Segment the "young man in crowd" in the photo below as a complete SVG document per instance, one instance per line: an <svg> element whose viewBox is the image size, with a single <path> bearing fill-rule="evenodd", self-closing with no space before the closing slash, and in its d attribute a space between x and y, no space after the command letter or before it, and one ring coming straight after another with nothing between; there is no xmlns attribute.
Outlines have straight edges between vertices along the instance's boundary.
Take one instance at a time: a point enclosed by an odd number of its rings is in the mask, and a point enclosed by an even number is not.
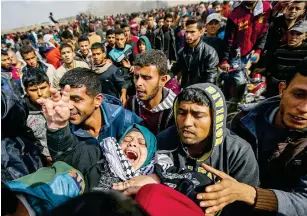
<svg viewBox="0 0 307 216"><path fill-rule="evenodd" d="M255 208L262 216L266 213L270 213L274 215L304 215L307 211L307 174L306 170L307 158L306 159L307 148L307 70L306 66L307 62L307 57L296 69L296 73L288 80L279 84L279 97L273 97L266 100L259 104L254 108L239 114L235 117L232 123L231 128L234 132L249 142L253 149L259 164L261 188L256 188L239 183L233 182L231 187L237 191L235 195L239 198L244 194L248 194L252 195L249 200L243 199L242 201L247 203ZM224 198L229 196L232 190L226 185L227 177L220 184L225 186L223 190L216 190L215 196L211 204L217 209L215 202ZM217 194L223 194L223 198ZM241 190L244 186L246 190Z"/></svg>
<svg viewBox="0 0 307 216"><path fill-rule="evenodd" d="M50 83L54 82L53 81L53 77L55 73L56 69L51 65L38 60L38 59L34 50L32 46L26 45L24 46L22 46L20 50L20 53L23 59L26 63L27 65L23 68L22 73L26 73L24 72L31 68L37 68L41 70L46 73L49 79Z"/></svg>
<svg viewBox="0 0 307 216"><path fill-rule="evenodd" d="M8 54L11 60L12 67L13 65L17 70L20 74L23 68L26 64L23 60L18 59L18 58L15 52L13 51L8 51Z"/></svg>
<svg viewBox="0 0 307 216"><path fill-rule="evenodd" d="M202 41L201 38L203 34L204 29L204 25L202 21L198 21L192 18L187 20L186 35L186 43L185 47L178 51L178 60L173 66L171 70L173 73L179 77L182 77L181 86L183 88L198 83L206 83L204 82L214 83L217 73L217 66L219 61L218 56L216 52L213 48Z"/></svg>
<svg viewBox="0 0 307 216"><path fill-rule="evenodd" d="M67 43L68 44L62 44L60 48L61 55L64 62L62 66L56 70L56 71L53 78L52 87L58 89L60 80L65 73L70 70L78 67L83 68L89 68L88 64L82 61L78 61L74 59L75 57L75 53L71 45Z"/></svg>
<svg viewBox="0 0 307 216"><path fill-rule="evenodd" d="M131 30L129 25L125 23L122 23L120 28L124 30L124 34L126 39L126 44L130 45L132 48L133 52L135 55L138 54L137 43L138 39L139 38L131 34Z"/></svg>
<svg viewBox="0 0 307 216"><path fill-rule="evenodd" d="M62 78L59 85L62 89L62 94L54 89L51 90L51 98L47 99L39 99L38 102L46 108L43 109L47 122L47 136L50 154L55 158L59 159L62 157L66 157L65 161L70 164L74 164L79 167L81 173L89 173L86 177L86 188L89 190L98 185L101 174L98 161L93 162L98 165L88 168L89 164L93 164L91 157L100 158L101 152L99 144L104 138L113 137L118 140L131 125L135 123L139 123L141 119L129 110L124 109L120 103L117 105L115 104L116 100L112 99L112 104L106 101L109 99L101 93L101 83L97 76L92 70L77 68L67 72ZM75 139L74 144L82 141L82 145L89 153L92 148L92 155L85 156L89 160L80 160L78 154L71 154L70 148L73 147L66 144L68 139L70 140ZM82 149L79 149L78 153L83 154Z"/></svg>
<svg viewBox="0 0 307 216"><path fill-rule="evenodd" d="M26 102L27 106L29 110L29 114L27 120L27 126L32 129L34 135L40 142L43 147L42 153L50 164L51 159L47 144L47 139L46 134L47 130L45 117L44 117L41 105L37 103L37 99L42 98L46 99L50 97L50 89L51 85L50 85L48 76L42 71L37 68L32 68L23 73L22 81L26 94L24 98Z"/></svg>
<svg viewBox="0 0 307 216"><path fill-rule="evenodd" d="M111 29L107 31L106 34L106 42L107 42L105 46L106 47L106 51L108 57L109 55L109 54L111 51L115 46L115 31L112 29Z"/></svg>
<svg viewBox="0 0 307 216"><path fill-rule="evenodd" d="M1 50L1 89L4 91L9 91L14 93L19 96L21 96L23 95L23 91L21 87L20 75L19 74L16 68L12 66L10 57L9 56L6 50Z"/></svg>
<svg viewBox="0 0 307 216"><path fill-rule="evenodd" d="M115 47L109 54L110 59L113 61L114 65L120 68L121 70L126 83L127 90L127 94L131 96L135 94L134 84L133 81L133 77L130 73L130 72L134 58L132 47L128 44L126 44L126 38L123 29L119 29L115 31Z"/></svg>
<svg viewBox="0 0 307 216"><path fill-rule="evenodd" d="M178 60L177 59L177 55L176 42L175 33L173 29L171 27L173 20L173 18L171 14L166 14L164 18L164 23L163 27L160 28L155 31L153 47L153 49L157 49L162 51L170 62Z"/></svg>
<svg viewBox="0 0 307 216"><path fill-rule="evenodd" d="M307 5L307 1L292 1L290 5L289 3L291 2L285 2L279 1L281 2L277 3L273 9L284 10L285 10L284 14L280 16L274 17L272 21L269 26L268 34L266 42L266 46L265 48L267 51L266 57L269 61L271 60L273 55L277 48L279 48L282 44L286 43L285 37L287 32L295 23L303 18L303 14L305 13Z"/></svg>
<svg viewBox="0 0 307 216"><path fill-rule="evenodd" d="M220 58L223 50L222 38L218 37L218 33L221 27L221 15L217 13L213 13L208 16L206 22L206 31L207 29L206 35L203 36L202 41L211 46L215 49L218 54L218 55Z"/></svg>
<svg viewBox="0 0 307 216"><path fill-rule="evenodd" d="M224 49L219 66L222 70L227 72L231 69L236 69L235 73L229 73L229 78L225 82L225 88L224 92L230 93L230 88L234 88L233 95L229 94L225 97L229 100L230 98L235 102L241 101L245 91L247 82L246 79L246 74L244 69L249 60L253 59L252 64L256 64L260 59L260 54L264 48L267 36L269 20L271 12L271 6L269 1L241 1L233 10L229 16L227 22L223 44Z"/></svg>
<svg viewBox="0 0 307 216"><path fill-rule="evenodd" d="M154 31L154 36L153 43L154 45L155 35L159 28L160 29L163 27L164 23L164 17L162 16L161 15L158 19L157 29Z"/></svg>
<svg viewBox="0 0 307 216"><path fill-rule="evenodd" d="M119 68L114 65L111 60L107 59L106 56L106 51L104 46L100 43L94 43L91 48L93 58L94 66L93 71L94 69L95 73L99 75L99 79L101 82L101 93L108 94L120 99L123 104L127 103L126 102L127 93L127 89L125 81L123 77L123 75Z"/></svg>
<svg viewBox="0 0 307 216"><path fill-rule="evenodd" d="M88 38L89 37L81 36L78 41L78 42L80 49L77 51L76 52L75 60L82 61L88 64L88 67L91 68L93 67L93 63L92 56L90 48L90 42Z"/></svg>
<svg viewBox="0 0 307 216"><path fill-rule="evenodd" d="M181 21L181 25L177 27L175 31L176 39L176 43L177 53L183 46L184 48L185 41L185 37L186 23L188 19L188 17L189 16L185 15L183 17L182 15Z"/></svg>
<svg viewBox="0 0 307 216"><path fill-rule="evenodd" d="M90 46L91 48L92 44L97 43L101 43L102 41L101 37L100 36L96 34L95 29L96 28L92 25L88 27L90 28L89 29L88 38L90 42Z"/></svg>
<svg viewBox="0 0 307 216"><path fill-rule="evenodd" d="M148 25L146 37L148 38L151 44L153 44L154 36L155 26L155 22L154 15L150 14L148 16Z"/></svg>
<svg viewBox="0 0 307 216"><path fill-rule="evenodd" d="M159 165L156 166L156 174L152 176L137 177L128 181L129 184L119 183L112 188L125 190L129 186L141 186L147 183L160 183L168 185L186 195L201 207L211 202L203 198L203 192L209 192L209 188L215 187L221 175L208 173L206 169L213 167L229 174L234 181L239 181L249 185L255 186L259 186L259 174L258 165L251 147L246 141L231 133L226 127L226 121L227 111L226 102L220 89L216 86L210 83L203 83L190 86L186 88L176 97L173 108L175 120L175 125L163 131L157 136L158 148L157 157L158 164L163 164L164 161L169 161L171 165L167 170ZM237 202L224 208L221 215L251 215L249 205ZM215 215L213 209L204 209L206 215ZM242 198L251 196L247 192ZM212 193L204 193L208 196ZM161 193L161 197L166 196ZM159 194L159 190L155 192Z"/></svg>
<svg viewBox="0 0 307 216"><path fill-rule="evenodd" d="M270 97L271 96L275 96L279 94L278 89L279 83L284 80L286 80L293 76L294 71L295 67L299 64L302 59L307 57L307 43L303 41L306 40L307 32L307 21L302 22L297 22L287 33L287 44L283 45L276 50L267 68L267 90L266 95Z"/></svg>
<svg viewBox="0 0 307 216"><path fill-rule="evenodd" d="M167 60L162 51L155 50L151 50L138 55L134 63L134 80L136 92L135 96L131 97L125 107L135 113L142 118L145 126L155 135L174 124L172 107L174 99L176 96L172 90L163 88L167 81Z"/></svg>

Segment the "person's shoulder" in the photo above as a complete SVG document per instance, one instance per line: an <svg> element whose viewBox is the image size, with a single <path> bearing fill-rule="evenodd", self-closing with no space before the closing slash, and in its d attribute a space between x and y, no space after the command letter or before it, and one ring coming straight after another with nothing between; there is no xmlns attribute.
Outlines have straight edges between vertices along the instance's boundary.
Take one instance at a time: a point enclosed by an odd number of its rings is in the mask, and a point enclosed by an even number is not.
<svg viewBox="0 0 307 216"><path fill-rule="evenodd" d="M232 154L232 152L239 152L243 153L251 149L251 144L249 143L245 140L239 136L237 135L233 132L227 129L226 130L226 134L223 145L226 145L226 149L228 153L228 154Z"/></svg>
<svg viewBox="0 0 307 216"><path fill-rule="evenodd" d="M157 135L157 140L158 150L172 151L173 150L177 148L180 143L176 126L174 125L164 130Z"/></svg>
<svg viewBox="0 0 307 216"><path fill-rule="evenodd" d="M42 63L45 64L48 68L49 69L56 71L55 67L51 64L47 63Z"/></svg>
<svg viewBox="0 0 307 216"><path fill-rule="evenodd" d="M64 73L66 72L66 70L64 66L62 64L57 70L56 68L55 74Z"/></svg>
<svg viewBox="0 0 307 216"><path fill-rule="evenodd" d="M89 68L88 64L87 63L82 61L76 60L76 66L78 67L85 68Z"/></svg>

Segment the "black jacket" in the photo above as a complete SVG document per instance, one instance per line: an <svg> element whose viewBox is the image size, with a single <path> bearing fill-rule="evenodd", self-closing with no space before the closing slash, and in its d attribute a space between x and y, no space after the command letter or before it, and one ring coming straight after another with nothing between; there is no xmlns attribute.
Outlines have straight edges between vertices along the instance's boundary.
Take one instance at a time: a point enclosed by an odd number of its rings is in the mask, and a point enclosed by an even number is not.
<svg viewBox="0 0 307 216"><path fill-rule="evenodd" d="M307 57L307 43L303 42L300 46L296 47L290 47L287 45L283 45L279 48L277 48L272 58L267 70L268 76L273 77L278 80L286 80L292 77L297 71L295 71L296 66L305 58Z"/></svg>
<svg viewBox="0 0 307 216"><path fill-rule="evenodd" d="M179 50L178 55L178 60L173 66L171 70L174 74L181 72L182 78L181 87L184 88L191 85L198 83L215 83L217 72L217 66L219 62L218 55L214 48L201 41L194 49L187 46Z"/></svg>
<svg viewBox="0 0 307 216"><path fill-rule="evenodd" d="M106 64L102 66L101 67L97 66L94 67L94 71L98 74L99 74L99 79L101 82L101 88L102 86L101 93L102 93L111 95L115 97L120 98L122 89L127 89L127 86L123 77L121 70L117 67L113 65L113 64L108 67L105 66L107 66Z"/></svg>
<svg viewBox="0 0 307 216"><path fill-rule="evenodd" d="M165 49L164 44L164 33L162 28L158 28L154 33L154 37L153 44L152 43L153 49L155 49L160 50L164 52ZM178 59L176 49L176 42L175 33L173 29L172 28L168 31L170 31L171 41L170 40L171 46L169 47L173 50L169 50L169 60L173 60L175 61Z"/></svg>

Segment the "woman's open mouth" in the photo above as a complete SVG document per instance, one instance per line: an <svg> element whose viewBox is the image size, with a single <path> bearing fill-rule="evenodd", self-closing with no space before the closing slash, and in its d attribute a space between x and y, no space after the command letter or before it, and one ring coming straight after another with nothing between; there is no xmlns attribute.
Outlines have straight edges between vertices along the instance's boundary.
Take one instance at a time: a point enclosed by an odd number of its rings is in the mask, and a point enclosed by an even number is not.
<svg viewBox="0 0 307 216"><path fill-rule="evenodd" d="M138 155L135 151L129 150L127 150L126 153L127 158L131 161L133 162L137 160L138 159Z"/></svg>

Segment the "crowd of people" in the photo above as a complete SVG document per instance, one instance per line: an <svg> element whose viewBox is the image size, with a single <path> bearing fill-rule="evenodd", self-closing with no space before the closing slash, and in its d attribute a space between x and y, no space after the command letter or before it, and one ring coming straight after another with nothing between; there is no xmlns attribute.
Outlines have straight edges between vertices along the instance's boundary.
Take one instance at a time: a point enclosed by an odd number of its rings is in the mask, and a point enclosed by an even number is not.
<svg viewBox="0 0 307 216"><path fill-rule="evenodd" d="M1 35L1 147L2 215L172 215L269 215L300 216L307 215L307 40L306 1L258 1L226 1L204 2L167 8L159 8L144 12L98 17L83 14L77 15L74 22L62 25L50 14L49 18L55 24L24 32ZM249 96L257 99L247 102Z"/></svg>

